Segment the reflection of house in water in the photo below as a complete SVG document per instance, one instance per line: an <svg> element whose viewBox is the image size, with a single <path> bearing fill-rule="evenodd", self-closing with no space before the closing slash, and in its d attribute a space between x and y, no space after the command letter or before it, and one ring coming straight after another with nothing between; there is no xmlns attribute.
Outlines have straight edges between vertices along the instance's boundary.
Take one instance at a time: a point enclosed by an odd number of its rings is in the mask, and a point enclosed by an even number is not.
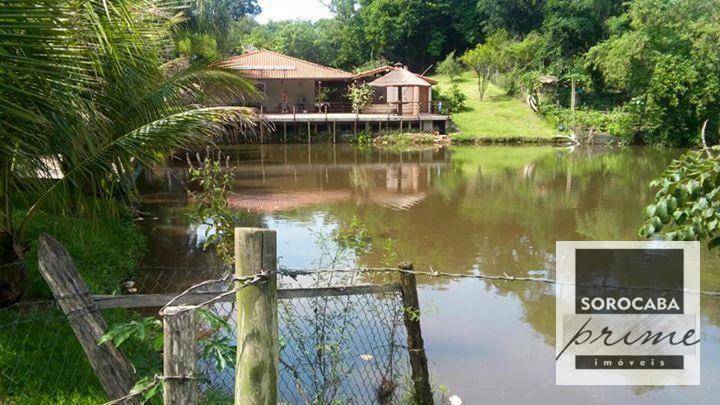
<svg viewBox="0 0 720 405"><path fill-rule="evenodd" d="M316 205L338 203L345 201L367 202L395 209L408 209L422 201L427 195L434 179L450 167L450 154L444 148L400 153L373 149L366 151L344 145L326 146L288 145L241 145L226 149L235 174L234 195L230 202L234 207L259 212L272 212L289 210ZM178 160L174 164L159 168L147 178L150 183L160 182L179 193L184 191L184 183L187 179L187 169L184 162Z"/></svg>
<svg viewBox="0 0 720 405"><path fill-rule="evenodd" d="M429 186L429 182L431 174L428 170L423 172L421 164L416 163L399 163L394 165L390 165L385 168L385 191L378 190L371 194L369 200L375 203L397 209L408 209L422 201L428 195L420 189L421 185L421 176L426 179L425 185Z"/></svg>

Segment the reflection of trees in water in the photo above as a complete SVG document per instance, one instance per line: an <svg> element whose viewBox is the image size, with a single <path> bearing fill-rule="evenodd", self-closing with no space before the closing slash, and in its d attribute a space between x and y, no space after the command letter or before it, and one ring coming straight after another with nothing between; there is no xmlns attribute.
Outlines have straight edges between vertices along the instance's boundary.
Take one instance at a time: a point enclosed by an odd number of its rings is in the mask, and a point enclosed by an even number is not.
<svg viewBox="0 0 720 405"><path fill-rule="evenodd" d="M382 263L382 240L394 238L400 260L412 261L418 269L434 268L450 272L525 275L532 271L545 270L544 276L554 277L554 253L556 240L634 240L642 218L642 209L654 194L647 185L678 152L645 148L574 150L551 148L460 148L454 153L451 167L432 176L425 200L407 212L366 205L350 205L340 204L327 208L342 224L357 214L373 239L374 250L360 256L360 261L368 266ZM516 295L524 307L524 319L551 344L554 340L554 290L548 286L530 283L492 283L499 294ZM444 283L448 280L436 279L419 281L427 283Z"/></svg>

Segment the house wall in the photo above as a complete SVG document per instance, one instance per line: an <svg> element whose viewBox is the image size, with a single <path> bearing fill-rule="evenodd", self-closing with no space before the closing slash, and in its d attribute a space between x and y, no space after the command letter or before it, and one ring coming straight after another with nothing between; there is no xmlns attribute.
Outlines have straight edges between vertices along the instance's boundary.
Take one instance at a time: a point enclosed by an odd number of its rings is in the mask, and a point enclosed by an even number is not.
<svg viewBox="0 0 720 405"><path fill-rule="evenodd" d="M314 112L315 89L316 81L311 79L299 79L279 80L260 80L256 82L264 87L266 98L260 103L267 112L278 112L281 110L282 96L283 91L287 92L289 109L292 113L292 106L296 104L298 113L306 112Z"/></svg>
<svg viewBox="0 0 720 405"><path fill-rule="evenodd" d="M405 103L415 103L403 105L403 115L417 115L422 112L428 112L429 101L431 100L430 95L430 87L409 86L409 87L402 87L402 101ZM397 87L387 87L387 97L388 103L394 103L398 101L398 91Z"/></svg>

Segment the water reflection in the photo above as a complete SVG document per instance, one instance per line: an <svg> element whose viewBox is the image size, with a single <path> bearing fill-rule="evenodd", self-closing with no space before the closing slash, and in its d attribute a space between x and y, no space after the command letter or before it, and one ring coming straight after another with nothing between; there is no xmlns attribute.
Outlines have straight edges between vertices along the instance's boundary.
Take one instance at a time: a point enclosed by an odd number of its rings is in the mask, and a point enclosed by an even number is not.
<svg viewBox="0 0 720 405"><path fill-rule="evenodd" d="M233 205L247 212L248 225L262 225L277 229L281 263L291 267L311 267L319 253L314 243L318 233L346 228L357 217L370 235L373 248L352 258L356 265L383 265L389 257L387 239L398 260L412 261L419 270L431 268L449 272L543 276L554 277L554 253L556 240L634 240L642 218L642 208L654 195L648 185L680 151L643 148L573 150L549 147L463 147L402 152L329 145L256 145L225 148L237 169ZM554 387L554 291L551 285L511 282L449 281L445 279L420 279L422 306L430 309L422 322L435 379L471 403L475 397L495 402L514 402L544 398L562 403L619 401L670 402L681 398L687 403L720 395L718 356L720 344L720 298L702 298L703 336L702 386L689 388L667 387L655 390L634 390L624 387ZM147 180L147 210L156 214L156 220L146 222L151 244L147 265L206 268L214 263L213 255L202 252L183 218L185 166L179 161L160 167ZM703 252L702 289L720 291L720 261L715 253ZM174 281L175 287L194 280L198 275L191 271Z"/></svg>

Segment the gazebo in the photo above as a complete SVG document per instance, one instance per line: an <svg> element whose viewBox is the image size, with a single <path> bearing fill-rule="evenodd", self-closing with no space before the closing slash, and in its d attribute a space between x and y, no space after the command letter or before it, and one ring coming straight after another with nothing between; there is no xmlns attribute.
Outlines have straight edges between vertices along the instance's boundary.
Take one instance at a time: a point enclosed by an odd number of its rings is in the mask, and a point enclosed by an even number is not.
<svg viewBox="0 0 720 405"><path fill-rule="evenodd" d="M418 115L423 112L428 112L431 99L431 94L430 89L432 84L415 74L409 71L405 68L400 68L391 71L369 83L370 86L387 88L387 103L390 105L397 104L397 115L403 115L403 104L410 104L411 108L406 114Z"/></svg>

